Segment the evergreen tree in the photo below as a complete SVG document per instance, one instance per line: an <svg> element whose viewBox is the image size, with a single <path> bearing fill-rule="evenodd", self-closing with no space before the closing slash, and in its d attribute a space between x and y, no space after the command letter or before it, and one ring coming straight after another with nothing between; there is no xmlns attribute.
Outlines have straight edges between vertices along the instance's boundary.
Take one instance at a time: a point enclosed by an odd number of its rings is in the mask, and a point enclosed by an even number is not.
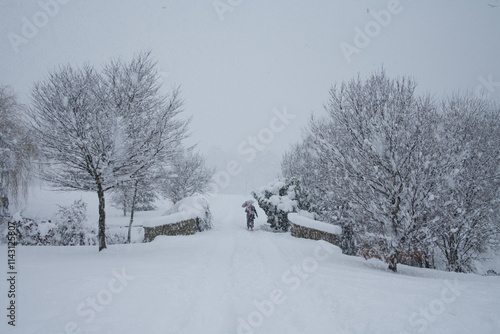
<svg viewBox="0 0 500 334"><path fill-rule="evenodd" d="M260 189L256 192L252 192L252 196L256 199L261 209L263 209L267 216L267 221L274 230L278 230L287 231L289 227L289 222L287 214L291 212L296 212L300 209L304 209L308 207L308 203L300 196L301 194L300 185L298 179L279 179Z"/></svg>

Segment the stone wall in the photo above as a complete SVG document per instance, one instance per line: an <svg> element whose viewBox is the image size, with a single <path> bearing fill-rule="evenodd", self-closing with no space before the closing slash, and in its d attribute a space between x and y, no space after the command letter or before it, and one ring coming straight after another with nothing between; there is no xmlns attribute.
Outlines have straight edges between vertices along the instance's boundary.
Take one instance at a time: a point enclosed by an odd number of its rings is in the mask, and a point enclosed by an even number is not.
<svg viewBox="0 0 500 334"><path fill-rule="evenodd" d="M149 242L153 241L156 236L161 235L175 236L176 235L190 235L194 234L199 230L198 225L198 218L194 219L187 220L172 224L168 224L154 227L144 227L144 242Z"/></svg>
<svg viewBox="0 0 500 334"><path fill-rule="evenodd" d="M340 235L337 235L307 227L301 226L291 222L290 224L291 228L291 235L298 238L303 238L317 240L323 240L328 242L339 247L340 243Z"/></svg>

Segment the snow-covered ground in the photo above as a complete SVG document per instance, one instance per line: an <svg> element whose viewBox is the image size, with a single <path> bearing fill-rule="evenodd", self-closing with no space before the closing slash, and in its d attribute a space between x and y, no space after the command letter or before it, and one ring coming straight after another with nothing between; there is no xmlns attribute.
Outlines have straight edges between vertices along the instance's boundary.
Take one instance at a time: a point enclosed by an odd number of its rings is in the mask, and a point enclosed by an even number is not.
<svg viewBox="0 0 500 334"><path fill-rule="evenodd" d="M386 264L342 255L339 249L324 242L292 238L289 233L271 233L262 228L265 223L265 214L259 209L255 232L247 231L241 203L250 197L231 195L220 195L210 200L215 229L191 236L163 237L148 244L116 245L98 254L97 247L18 247L18 304L16 328L8 326L5 316L0 326L2 333L286 333L500 333L500 278L458 274L399 266L400 272L395 274L386 270ZM2 308L6 314L6 279L1 279ZM6 262L7 249L3 246L0 250Z"/></svg>

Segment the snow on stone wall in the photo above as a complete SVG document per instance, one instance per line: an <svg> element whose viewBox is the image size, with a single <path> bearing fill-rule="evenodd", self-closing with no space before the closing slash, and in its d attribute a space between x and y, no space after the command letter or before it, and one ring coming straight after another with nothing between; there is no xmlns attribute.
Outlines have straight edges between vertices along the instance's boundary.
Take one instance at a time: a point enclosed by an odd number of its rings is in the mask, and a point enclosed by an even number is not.
<svg viewBox="0 0 500 334"><path fill-rule="evenodd" d="M340 226L330 224L319 221L314 220L303 215L299 213L289 213L288 218L290 222L291 228L291 232L292 236L299 238L303 238L315 240L323 240L335 245L339 247L340 243L342 230Z"/></svg>
<svg viewBox="0 0 500 334"><path fill-rule="evenodd" d="M161 225L155 226L148 226L144 225L144 242L150 242L154 240L156 236L161 235L173 236L178 235L190 235L195 234L198 230L198 217L193 219L185 220L180 222Z"/></svg>
<svg viewBox="0 0 500 334"><path fill-rule="evenodd" d="M146 220L143 224L144 228L144 242L149 242L159 235L189 235L211 228L211 215L206 198L200 195L195 195L186 198L178 202L166 212L162 216Z"/></svg>

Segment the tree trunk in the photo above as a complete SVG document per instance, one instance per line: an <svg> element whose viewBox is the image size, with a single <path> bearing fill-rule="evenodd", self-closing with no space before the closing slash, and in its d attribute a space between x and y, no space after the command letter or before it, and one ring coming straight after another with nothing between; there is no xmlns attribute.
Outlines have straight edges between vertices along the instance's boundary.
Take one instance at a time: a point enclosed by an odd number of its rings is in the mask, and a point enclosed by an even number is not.
<svg viewBox="0 0 500 334"><path fill-rule="evenodd" d="M138 180L136 180L134 187L134 192L131 205L130 214L130 220L129 224L128 231L127 243L131 243L131 229L133 222L135 209L135 205L137 197L138 187Z"/></svg>
<svg viewBox="0 0 500 334"><path fill-rule="evenodd" d="M397 272L397 266L399 259L399 254L398 250L393 247L392 246L391 254L390 254L387 263L388 261L388 269L389 269L394 272Z"/></svg>
<svg viewBox="0 0 500 334"><path fill-rule="evenodd" d="M99 202L99 210L98 233L98 241L99 251L101 251L106 248L105 225L105 204L104 191L100 182L97 182L98 191L97 191Z"/></svg>
<svg viewBox="0 0 500 334"><path fill-rule="evenodd" d="M0 215L3 217L8 215L9 209L9 201L7 196L5 195L0 198Z"/></svg>
<svg viewBox="0 0 500 334"><path fill-rule="evenodd" d="M126 199L124 196L123 205L123 216L126 217L127 210Z"/></svg>
<svg viewBox="0 0 500 334"><path fill-rule="evenodd" d="M9 219L9 201L7 195L0 197L0 226L4 224L4 223L7 224L7 222Z"/></svg>
<svg viewBox="0 0 500 334"><path fill-rule="evenodd" d="M389 269L394 272L397 272L397 256L394 256L393 254L389 260L389 264L388 269Z"/></svg>

